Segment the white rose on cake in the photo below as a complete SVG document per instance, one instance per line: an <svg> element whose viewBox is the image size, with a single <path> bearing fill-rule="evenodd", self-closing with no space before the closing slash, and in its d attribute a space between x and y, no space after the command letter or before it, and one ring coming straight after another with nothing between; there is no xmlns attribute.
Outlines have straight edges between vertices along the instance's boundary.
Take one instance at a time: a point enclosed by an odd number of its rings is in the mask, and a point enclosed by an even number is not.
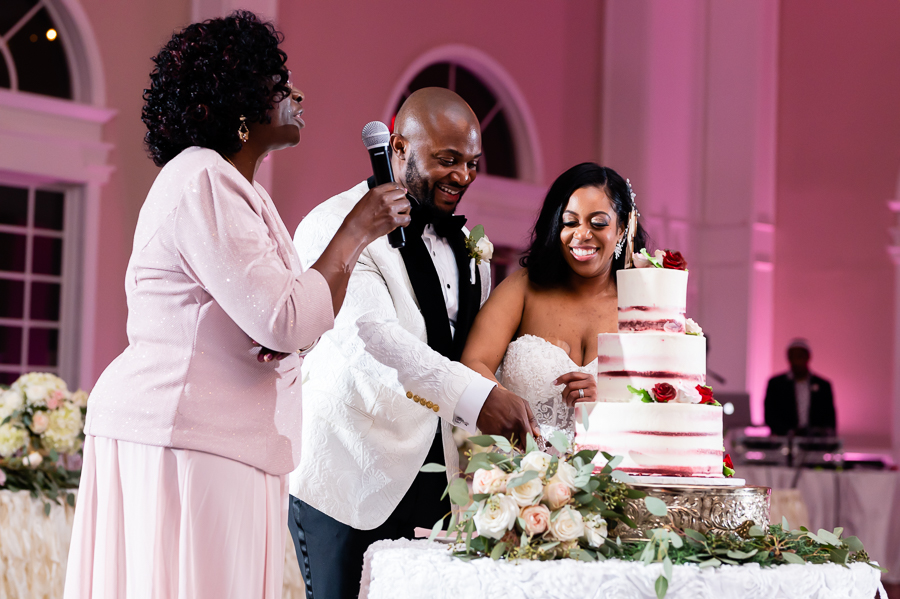
<svg viewBox="0 0 900 599"><path fill-rule="evenodd" d="M526 482L508 490L508 494L515 500L518 505L523 507L535 504L542 497L543 491L543 482L538 476Z"/></svg>
<svg viewBox="0 0 900 599"><path fill-rule="evenodd" d="M580 512L567 507L562 510L558 515L555 521L551 521L549 525L549 530L555 540L564 541L568 541L576 539L580 537L584 534L584 523Z"/></svg>
<svg viewBox="0 0 900 599"><path fill-rule="evenodd" d="M703 336L703 331L699 324L696 323L693 319L687 318L685 322L685 333L690 335Z"/></svg>
<svg viewBox="0 0 900 599"><path fill-rule="evenodd" d="M702 396L696 388L696 386L692 386L683 382L679 382L676 384L677 394L675 400L676 403L698 404L702 401Z"/></svg>
<svg viewBox="0 0 900 599"><path fill-rule="evenodd" d="M490 469L478 469L473 478L473 493L478 494L489 494L502 493L506 491L507 474L495 466Z"/></svg>
<svg viewBox="0 0 900 599"><path fill-rule="evenodd" d="M498 494L487 499L481 504L473 518L478 534L497 540L503 537L514 525L519 514L519 507L515 500L504 494Z"/></svg>
<svg viewBox="0 0 900 599"><path fill-rule="evenodd" d="M548 454L544 452L535 450L529 453L523 457L519 467L523 470L528 470L537 471L542 479L545 476L551 461L552 457Z"/></svg>

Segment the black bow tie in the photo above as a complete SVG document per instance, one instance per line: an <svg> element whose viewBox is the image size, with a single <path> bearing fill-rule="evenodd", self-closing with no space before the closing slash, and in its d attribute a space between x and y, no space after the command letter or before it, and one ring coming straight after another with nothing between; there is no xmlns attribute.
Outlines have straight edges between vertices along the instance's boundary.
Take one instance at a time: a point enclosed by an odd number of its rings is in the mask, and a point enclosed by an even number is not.
<svg viewBox="0 0 900 599"><path fill-rule="evenodd" d="M449 238L458 233L466 223L466 217L462 215L437 215L430 211L423 209L417 204L411 201L413 205L411 212L411 223L407 228L408 234L413 235L420 236L428 224L432 225L437 235L445 238Z"/></svg>

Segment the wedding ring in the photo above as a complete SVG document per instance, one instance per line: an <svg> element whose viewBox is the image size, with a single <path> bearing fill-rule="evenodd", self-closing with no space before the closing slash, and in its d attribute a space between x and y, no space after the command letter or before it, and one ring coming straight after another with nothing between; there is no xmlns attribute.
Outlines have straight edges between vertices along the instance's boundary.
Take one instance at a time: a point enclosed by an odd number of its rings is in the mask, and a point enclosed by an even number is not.
<svg viewBox="0 0 900 599"><path fill-rule="evenodd" d="M579 394L579 398L583 399L584 397L584 393L583 389L580 389L578 390Z"/></svg>

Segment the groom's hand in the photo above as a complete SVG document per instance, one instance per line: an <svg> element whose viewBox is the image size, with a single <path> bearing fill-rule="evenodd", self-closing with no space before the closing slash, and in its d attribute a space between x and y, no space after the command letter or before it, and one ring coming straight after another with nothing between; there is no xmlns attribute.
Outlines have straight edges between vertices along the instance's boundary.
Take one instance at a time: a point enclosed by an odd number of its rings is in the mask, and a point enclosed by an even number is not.
<svg viewBox="0 0 900 599"><path fill-rule="evenodd" d="M508 438L513 434L523 447L527 433L531 433L536 439L540 436L538 425L528 403L523 399L498 385L490 393L485 401L477 420L478 429L485 434L497 434Z"/></svg>

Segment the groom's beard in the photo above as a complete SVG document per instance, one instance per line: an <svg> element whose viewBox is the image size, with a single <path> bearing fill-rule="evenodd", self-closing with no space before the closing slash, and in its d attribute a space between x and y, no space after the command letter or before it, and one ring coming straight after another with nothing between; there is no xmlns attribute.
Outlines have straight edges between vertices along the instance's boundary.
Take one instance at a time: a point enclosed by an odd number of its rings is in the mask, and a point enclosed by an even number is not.
<svg viewBox="0 0 900 599"><path fill-rule="evenodd" d="M425 215L428 222L433 222L442 218L452 215L455 209L448 212L437 207L434 200L435 194L435 186L419 170L415 154L410 153L407 164L406 178L407 186L410 193L417 201L422 212ZM459 200L461 200L466 189L461 189Z"/></svg>

